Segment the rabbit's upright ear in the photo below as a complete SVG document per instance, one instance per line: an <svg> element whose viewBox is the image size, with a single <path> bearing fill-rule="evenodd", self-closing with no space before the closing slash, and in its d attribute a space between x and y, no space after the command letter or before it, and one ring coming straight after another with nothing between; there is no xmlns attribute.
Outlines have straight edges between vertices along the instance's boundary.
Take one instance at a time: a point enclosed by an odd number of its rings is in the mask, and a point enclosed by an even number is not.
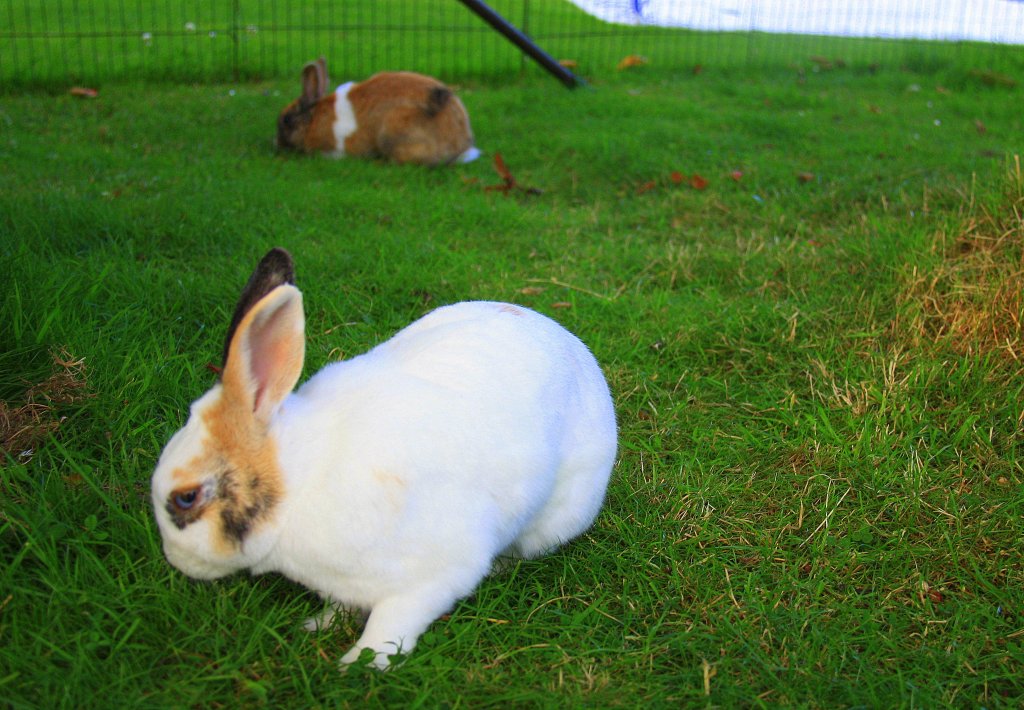
<svg viewBox="0 0 1024 710"><path fill-rule="evenodd" d="M329 81L325 56L320 56L315 62L318 68L318 78L320 81L320 87L321 95L327 95L329 88Z"/></svg>
<svg viewBox="0 0 1024 710"><path fill-rule="evenodd" d="M294 273L290 256L283 249L274 249L263 258L246 285L237 305L225 344L222 378L225 396L238 406L255 415L257 421L266 425L283 400L294 388L301 373L304 357L304 318L301 292L293 285Z"/></svg>
<svg viewBox="0 0 1024 710"><path fill-rule="evenodd" d="M321 57L314 61L307 63L303 69L302 78L302 95L299 102L306 107L314 104L326 95L328 82L326 64L325 58Z"/></svg>
<svg viewBox="0 0 1024 710"><path fill-rule="evenodd" d="M222 369L227 363L231 341L242 319L253 308L256 303L280 285L295 284L294 263L289 253L282 248L274 247L260 261L244 287L235 308L227 333L222 352Z"/></svg>

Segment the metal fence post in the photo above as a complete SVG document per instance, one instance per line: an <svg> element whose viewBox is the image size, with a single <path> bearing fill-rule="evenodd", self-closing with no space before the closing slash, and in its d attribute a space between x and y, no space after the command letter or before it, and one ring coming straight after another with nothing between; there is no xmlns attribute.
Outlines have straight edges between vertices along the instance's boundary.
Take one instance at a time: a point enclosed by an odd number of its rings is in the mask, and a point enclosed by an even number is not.
<svg viewBox="0 0 1024 710"><path fill-rule="evenodd" d="M232 0L232 12L231 33L233 45L232 50L232 73L233 81L237 83L239 79L240 68L239 65L239 28L240 0Z"/></svg>
<svg viewBox="0 0 1024 710"><path fill-rule="evenodd" d="M490 25L527 55L564 84L567 88L573 88L584 84L584 82L546 53L522 32L513 26L485 3L480 0L458 0L464 5Z"/></svg>

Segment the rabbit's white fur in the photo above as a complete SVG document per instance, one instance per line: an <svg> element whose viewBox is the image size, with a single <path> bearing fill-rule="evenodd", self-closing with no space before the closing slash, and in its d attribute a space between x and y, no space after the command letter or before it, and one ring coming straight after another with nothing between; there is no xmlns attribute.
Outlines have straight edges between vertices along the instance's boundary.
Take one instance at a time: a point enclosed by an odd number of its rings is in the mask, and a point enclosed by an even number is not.
<svg viewBox="0 0 1024 710"><path fill-rule="evenodd" d="M595 358L577 338L549 318L518 305L469 301L435 310L364 355L327 366L291 395L301 364L302 330L301 293L283 284L258 301L232 338L222 381L194 404L189 422L169 442L152 477L153 500L168 560L191 577L215 578L246 567L255 573L276 571L311 588L335 604L370 611L363 635L341 661L352 663L364 648L373 649L375 666L388 667L388 655L410 651L429 624L474 590L499 554L536 557L589 528L601 505L616 453L616 423L607 385ZM180 492L196 492L199 502L186 510L174 503ZM240 408L226 401L246 397L231 391L240 382L253 394ZM287 362L294 374L277 377L278 361ZM226 423L227 417L251 418L256 422Z"/></svg>
<svg viewBox="0 0 1024 710"><path fill-rule="evenodd" d="M339 86L335 91L336 98L334 106L335 116L332 126L332 131L335 141L335 149L328 153L334 157L342 157L346 156L345 147L345 139L354 133L358 127L355 111L348 97L349 92L355 83L350 81Z"/></svg>

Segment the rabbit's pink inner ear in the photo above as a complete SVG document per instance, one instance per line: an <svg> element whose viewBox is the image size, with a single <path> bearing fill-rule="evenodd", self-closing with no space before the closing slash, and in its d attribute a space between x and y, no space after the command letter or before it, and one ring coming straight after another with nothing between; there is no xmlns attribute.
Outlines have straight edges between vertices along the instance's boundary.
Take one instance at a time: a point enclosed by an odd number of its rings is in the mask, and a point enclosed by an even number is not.
<svg viewBox="0 0 1024 710"><path fill-rule="evenodd" d="M257 420L266 425L282 401L294 389L302 370L304 355L304 321L301 293L292 286L282 286L273 291L256 304L243 320L229 349L229 356L224 375L224 385L236 401L248 403Z"/></svg>
<svg viewBox="0 0 1024 710"><path fill-rule="evenodd" d="M300 299L290 298L267 314L266 320L256 317L250 338L251 371L256 387L253 405L258 419L268 420L284 398L293 390L301 372L304 355L304 321Z"/></svg>

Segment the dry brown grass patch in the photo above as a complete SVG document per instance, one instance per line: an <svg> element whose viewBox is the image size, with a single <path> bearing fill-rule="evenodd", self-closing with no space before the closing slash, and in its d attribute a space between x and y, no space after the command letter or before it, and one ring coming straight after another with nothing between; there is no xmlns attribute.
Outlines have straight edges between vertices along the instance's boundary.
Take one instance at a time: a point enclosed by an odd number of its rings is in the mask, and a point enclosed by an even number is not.
<svg viewBox="0 0 1024 710"><path fill-rule="evenodd" d="M935 267L923 271L916 268L902 299L901 316L895 327L897 337L909 335L916 345L924 342L947 343L960 355L984 355L992 353L1017 361L1024 359L1021 322L1024 315L1024 177L1019 156L1015 156L1013 165L1008 172L1003 198L994 206L978 205L973 193L968 196L955 225L937 232L934 249L943 257Z"/></svg>
<svg viewBox="0 0 1024 710"><path fill-rule="evenodd" d="M57 430L65 419L60 409L90 396L87 387L85 361L62 350L52 352L52 370L50 375L41 382L28 385L21 399L16 402L0 402L0 448L13 458L24 461L31 458L36 448L49 434Z"/></svg>

